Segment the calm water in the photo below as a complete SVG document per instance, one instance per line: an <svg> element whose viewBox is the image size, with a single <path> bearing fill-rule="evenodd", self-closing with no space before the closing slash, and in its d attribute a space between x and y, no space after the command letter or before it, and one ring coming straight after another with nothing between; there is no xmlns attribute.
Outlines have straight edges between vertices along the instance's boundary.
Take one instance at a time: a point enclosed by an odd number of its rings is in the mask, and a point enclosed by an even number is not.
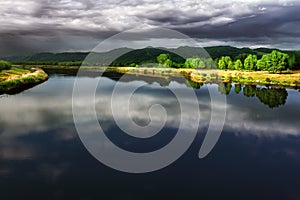
<svg viewBox="0 0 300 200"><path fill-rule="evenodd" d="M170 166L155 172L143 174L132 174L120 172L101 164L84 147L75 129L72 113L72 92L75 76L53 74L48 81L34 88L13 96L0 96L0 186L1 190L0 199L160 199L287 199L300 199L300 92L296 90L276 89L269 89L265 87L224 85L200 85L171 80L146 78L133 76L120 82L125 91L140 83L148 83L136 91L132 98L131 113L133 119L137 124L144 125L149 123L148 109L155 103L163 105L168 113L167 122L160 133L148 139L139 139L125 135L115 123L108 105L111 93L119 77L115 74L106 74L96 92L96 109L99 122L108 137L116 144L124 149L135 152L147 152L159 149L172 140L176 133L181 114L193 117L193 113L180 113L177 100L169 90L168 85L186 90L195 90L201 112L201 120L197 137L186 153ZM211 114L208 87L217 87L222 94L227 95L227 115L224 129L218 143L210 154L202 160L197 157ZM83 76L79 78L88 85L97 80L95 77ZM122 102L122 93L118 98ZM120 106L120 117L123 110ZM82 103L86 100L82 95Z"/></svg>

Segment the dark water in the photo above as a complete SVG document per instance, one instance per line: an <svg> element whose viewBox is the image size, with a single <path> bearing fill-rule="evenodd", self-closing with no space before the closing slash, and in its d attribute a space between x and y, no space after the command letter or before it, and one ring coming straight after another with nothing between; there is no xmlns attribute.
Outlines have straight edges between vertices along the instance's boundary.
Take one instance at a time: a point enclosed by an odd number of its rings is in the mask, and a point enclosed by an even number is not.
<svg viewBox="0 0 300 200"><path fill-rule="evenodd" d="M171 165L158 171L142 174L131 174L117 171L100 163L85 149L75 129L72 114L72 92L75 76L51 75L49 81L15 96L1 96L0 101L0 199L148 199L300 199L300 97L299 90L279 89L255 86L223 85L198 85L193 83L161 79L157 81L147 78L132 76L122 82L123 88L129 88L141 82L148 84L137 90L133 97L132 118L137 124L145 125L149 122L148 109L154 102L163 105L168 113L168 121L160 133L152 138L140 139L128 136L121 131L113 120L108 104L111 92L119 78L117 74L108 74L106 78L101 79L102 87L98 87L96 97L96 109L99 122L110 139L116 144L124 149L135 152L147 152L161 148L175 136L180 114L184 114L192 117L194 113L180 113L177 100L168 89L168 85L192 91L191 84L195 88L201 112L201 120L197 137L184 155ZM210 119L210 99L208 91L209 86L219 88L220 93L227 94L227 112L225 124L220 139L210 154L202 160L197 157ZM81 76L81 80L87 83L96 81L95 77Z"/></svg>

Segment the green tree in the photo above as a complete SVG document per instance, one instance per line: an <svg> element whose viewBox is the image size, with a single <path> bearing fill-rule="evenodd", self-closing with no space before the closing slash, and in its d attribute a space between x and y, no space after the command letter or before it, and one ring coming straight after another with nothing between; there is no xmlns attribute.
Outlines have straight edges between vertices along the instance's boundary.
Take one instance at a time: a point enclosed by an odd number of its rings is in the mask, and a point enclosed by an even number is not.
<svg viewBox="0 0 300 200"><path fill-rule="evenodd" d="M257 56L255 55L251 55L251 54L245 59L244 64L244 68L247 70L257 70L257 66L256 68L257 62Z"/></svg>
<svg viewBox="0 0 300 200"><path fill-rule="evenodd" d="M234 60L240 60L243 64L246 58L247 58L249 54L245 53L241 54L240 54L234 58L236 59Z"/></svg>
<svg viewBox="0 0 300 200"><path fill-rule="evenodd" d="M228 65L228 69L233 70L235 70L235 63L231 61L229 61Z"/></svg>
<svg viewBox="0 0 300 200"><path fill-rule="evenodd" d="M224 56L220 58L218 62L218 68L221 69L228 69L229 67L230 64L231 66L232 62L232 61L230 57L228 56Z"/></svg>
<svg viewBox="0 0 300 200"><path fill-rule="evenodd" d="M213 59L209 58L208 59L204 59L205 64L205 68L210 69L215 69L215 64Z"/></svg>
<svg viewBox="0 0 300 200"><path fill-rule="evenodd" d="M263 55L261 59L257 62L257 67L258 69L275 73L278 71L280 71L280 72L288 68L289 66L289 65L293 64L293 59L295 58L291 58L291 60L289 60L289 55L275 50L271 52L273 53Z"/></svg>
<svg viewBox="0 0 300 200"><path fill-rule="evenodd" d="M272 64L271 61L271 54L265 54L265 56L264 54L260 60L258 60L257 65L258 70L267 71L268 71Z"/></svg>
<svg viewBox="0 0 300 200"><path fill-rule="evenodd" d="M225 95L229 95L232 87L231 83L222 83L218 85L218 89L220 93Z"/></svg>
<svg viewBox="0 0 300 200"><path fill-rule="evenodd" d="M200 89L202 85L203 87L203 84L201 83L194 82L189 79L186 79L186 85L189 87L191 87L195 89Z"/></svg>
<svg viewBox="0 0 300 200"><path fill-rule="evenodd" d="M255 85L247 85L243 88L243 92L244 96L249 97L254 97L256 93L256 89L257 89Z"/></svg>
<svg viewBox="0 0 300 200"><path fill-rule="evenodd" d="M274 73L278 71L280 71L285 70L288 66L288 56L289 58L288 54L287 54L274 50L273 52L272 50L271 57L271 64L272 64L270 68L269 67L268 71L272 71Z"/></svg>
<svg viewBox="0 0 300 200"><path fill-rule="evenodd" d="M163 64L169 59L169 55L167 54L160 54L157 58L157 60L159 64Z"/></svg>
<svg viewBox="0 0 300 200"><path fill-rule="evenodd" d="M234 90L236 94L239 94L241 92L242 88L241 84L235 84L235 86Z"/></svg>
<svg viewBox="0 0 300 200"><path fill-rule="evenodd" d="M11 68L11 63L8 62L3 60L0 60L0 72L2 70L6 70Z"/></svg>
<svg viewBox="0 0 300 200"><path fill-rule="evenodd" d="M220 60L219 58L218 65L218 69L226 69L227 68L224 58L223 60L223 56Z"/></svg>
<svg viewBox="0 0 300 200"><path fill-rule="evenodd" d="M237 70L239 70L243 69L243 64L241 60L239 59L237 60L236 60L234 64L234 68Z"/></svg>
<svg viewBox="0 0 300 200"><path fill-rule="evenodd" d="M198 57L193 57L195 58L187 58L185 63L185 67L188 68L198 69L202 69L206 68L206 65L204 59L202 59Z"/></svg>
<svg viewBox="0 0 300 200"><path fill-rule="evenodd" d="M294 69L296 66L296 55L294 54L290 55L289 54L288 61L288 68L290 69Z"/></svg>
<svg viewBox="0 0 300 200"><path fill-rule="evenodd" d="M164 66L167 67L172 67L173 66L173 62L169 59L168 59L164 62Z"/></svg>
<svg viewBox="0 0 300 200"><path fill-rule="evenodd" d="M263 88L261 89L257 89L256 94L257 98L264 104L269 106L271 108L275 108L285 104L288 94L286 89L276 88Z"/></svg>

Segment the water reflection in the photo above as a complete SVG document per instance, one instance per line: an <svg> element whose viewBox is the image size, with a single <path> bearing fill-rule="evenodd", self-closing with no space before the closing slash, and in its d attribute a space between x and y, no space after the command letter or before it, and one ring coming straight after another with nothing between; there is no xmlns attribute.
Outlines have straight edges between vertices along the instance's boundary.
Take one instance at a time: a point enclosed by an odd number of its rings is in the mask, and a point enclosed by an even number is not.
<svg viewBox="0 0 300 200"><path fill-rule="evenodd" d="M241 91L245 97L257 97L260 101L262 103L272 108L276 108L281 106L285 104L288 96L287 90L284 88L278 88L270 86L262 86L250 85L234 84L234 92L239 95ZM165 86L165 87L169 86L172 81L184 84L188 87L191 87L195 89L199 89L205 84L195 82L188 79L183 80L181 77L176 76L172 76L156 77L144 75L126 74L126 76L122 73L115 72L111 71L107 71L102 74L103 76L116 81L131 82L136 80L140 81L144 81L149 84L157 83L161 86ZM232 83L221 83L218 87L219 92L225 95L229 95L232 89L233 85ZM52 74L63 74L69 76L75 76L78 70L70 70L65 73L66 70L46 70L47 73ZM95 70L88 70L80 75L82 76L91 77L95 78L99 76L99 73L95 73Z"/></svg>
<svg viewBox="0 0 300 200"><path fill-rule="evenodd" d="M61 76L53 73L48 82L17 95L0 98L0 175L1 199L14 199L29 198L42 199L46 198L59 199L142 199L172 198L193 199L205 198L210 199L258 199L262 196L271 199L299 199L300 136L299 114L300 110L299 101L300 95L299 91L262 87L225 84L221 86L214 84L203 85L170 80L170 84L179 88L188 89L185 85L195 88L201 112L201 122L198 135L194 143L182 158L167 168L151 174L135 175L117 172L99 163L88 153L78 138L73 122L71 105L74 76ZM145 125L149 120L148 109L154 102L164 105L168 113L168 121L162 133L148 141L143 142L134 138L124 136L122 131L116 126L108 105L112 89L119 78L116 73L101 79L102 85L97 89L96 106L99 122L104 128L109 138L122 148L138 152L144 152L159 148L169 142L176 132L180 113L176 99L168 90L167 86L160 86L164 81L141 76L134 76L123 80L124 92L138 82L149 82L146 86L139 89L132 98L135 103L131 105L131 116L138 124ZM196 157L210 118L210 100L207 87L216 87L223 94L227 94L228 111L225 126L220 139L212 153L206 159L200 160ZM85 83L87 87L91 82L98 81L95 77L80 77ZM87 117L83 106L82 111L82 118ZM182 114L192 117L195 113L191 112ZM81 98L82 103L86 102L84 94ZM277 109L269 109L277 105L282 105ZM122 102L122 93L118 98ZM184 100L189 103L189 96ZM122 107L120 107L120 117L121 117ZM264 101L268 106L262 105Z"/></svg>
<svg viewBox="0 0 300 200"><path fill-rule="evenodd" d="M262 103L270 107L271 108L276 108L285 105L288 95L288 91L284 88L276 88L263 86L249 85L242 86L241 84L235 84L234 86L234 90L236 94L239 94L242 90L245 97L257 97L260 101ZM223 84L219 84L219 92L225 95L229 95L231 91L232 87L232 83L225 83Z"/></svg>

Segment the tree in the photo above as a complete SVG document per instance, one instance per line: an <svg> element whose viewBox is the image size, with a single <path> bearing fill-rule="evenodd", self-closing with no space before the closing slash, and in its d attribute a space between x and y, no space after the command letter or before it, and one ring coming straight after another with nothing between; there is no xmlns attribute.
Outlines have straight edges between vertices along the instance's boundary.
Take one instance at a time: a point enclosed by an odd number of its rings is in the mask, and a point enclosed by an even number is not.
<svg viewBox="0 0 300 200"><path fill-rule="evenodd" d="M229 95L232 87L231 83L222 83L218 85L218 90L221 94L228 95Z"/></svg>
<svg viewBox="0 0 300 200"><path fill-rule="evenodd" d="M240 93L242 89L241 84L235 84L235 86L234 90L236 94L239 94Z"/></svg>
<svg viewBox="0 0 300 200"><path fill-rule="evenodd" d="M167 67L172 67L173 63L170 59L168 59L164 62L164 66Z"/></svg>
<svg viewBox="0 0 300 200"><path fill-rule="evenodd" d="M198 57L194 57L192 58L187 58L185 63L185 67L188 68L198 69L202 69L206 68L206 66L204 60Z"/></svg>
<svg viewBox="0 0 300 200"><path fill-rule="evenodd" d="M158 63L160 64L164 64L166 61L167 60L169 59L169 55L167 54L160 54L157 58Z"/></svg>
<svg viewBox="0 0 300 200"><path fill-rule="evenodd" d="M243 69L243 64L241 60L239 59L237 60L236 60L234 64L234 68L237 70L239 70Z"/></svg>
<svg viewBox="0 0 300 200"><path fill-rule="evenodd" d="M231 61L229 61L228 65L228 69L233 70L235 70L235 63Z"/></svg>
<svg viewBox="0 0 300 200"><path fill-rule="evenodd" d="M288 63L288 68L290 69L294 69L296 65L296 55L294 54L290 55L289 54Z"/></svg>
<svg viewBox="0 0 300 200"><path fill-rule="evenodd" d="M247 70L257 70L257 66L256 68L257 62L257 56L255 55L251 55L251 54L245 59L244 64L244 68Z"/></svg>
<svg viewBox="0 0 300 200"><path fill-rule="evenodd" d="M288 94L286 89L276 88L264 88L260 89L257 89L256 94L257 98L264 104L269 106L271 108L275 108L285 104Z"/></svg>
<svg viewBox="0 0 300 200"><path fill-rule="evenodd" d="M236 59L234 60L240 60L243 64L246 58L247 58L249 54L245 53L241 54L240 54L234 58Z"/></svg>
<svg viewBox="0 0 300 200"><path fill-rule="evenodd" d="M288 67L288 56L289 58L288 54L287 54L274 50L273 52L272 50L271 57L271 64L272 64L271 66L268 70L268 71L272 71L274 73L278 71L280 71L280 72Z"/></svg>
<svg viewBox="0 0 300 200"><path fill-rule="evenodd" d="M243 88L243 92L244 96L249 97L254 97L256 93L256 89L257 89L255 85L247 85Z"/></svg>
<svg viewBox="0 0 300 200"><path fill-rule="evenodd" d="M175 62L174 64L172 60L171 60L169 55L167 54L160 54L157 58L157 60L159 64L158 68L159 67L171 67L175 66Z"/></svg>
<svg viewBox="0 0 300 200"><path fill-rule="evenodd" d="M275 73L275 72L280 71L287 69L289 65L293 63L293 59L292 57L290 61L289 59L289 55L275 50L271 52L273 53L263 55L261 59L257 62L257 67L258 69Z"/></svg>
<svg viewBox="0 0 300 200"><path fill-rule="evenodd" d="M218 62L218 69L226 69L227 68L224 58L223 60L223 56Z"/></svg>
<svg viewBox="0 0 300 200"><path fill-rule="evenodd" d="M264 54L260 60L258 60L257 65L258 70L267 71L268 71L272 64L271 61L271 55L269 54L265 54L265 56Z"/></svg>
<svg viewBox="0 0 300 200"><path fill-rule="evenodd" d="M220 58L218 62L218 68L221 69L228 69L230 64L231 65L232 65L232 61L230 57L228 56L224 56Z"/></svg>
<svg viewBox="0 0 300 200"><path fill-rule="evenodd" d="M200 89L201 87L202 85L203 87L203 83L201 83L193 82L192 80L188 79L186 79L186 85L189 87L191 87L195 89Z"/></svg>
<svg viewBox="0 0 300 200"><path fill-rule="evenodd" d="M6 70L11 68L11 63L8 62L3 60L0 60L0 72L2 70Z"/></svg>

